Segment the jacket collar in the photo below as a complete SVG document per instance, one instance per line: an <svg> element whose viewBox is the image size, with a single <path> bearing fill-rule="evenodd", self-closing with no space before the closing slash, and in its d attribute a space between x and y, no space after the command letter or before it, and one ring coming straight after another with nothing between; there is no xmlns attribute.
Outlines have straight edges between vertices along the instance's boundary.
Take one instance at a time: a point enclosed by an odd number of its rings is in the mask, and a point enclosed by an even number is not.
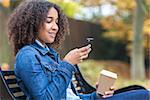
<svg viewBox="0 0 150 100"><path fill-rule="evenodd" d="M49 50L40 45L36 42L31 45L31 46L35 48L37 50L43 55L46 55L49 51Z"/></svg>
<svg viewBox="0 0 150 100"><path fill-rule="evenodd" d="M51 55L55 56L53 57L58 57L58 53L51 47L49 47L45 44L44 46L40 41L36 40L35 41L33 44L31 44L32 47L39 51L42 55L46 55L48 53Z"/></svg>

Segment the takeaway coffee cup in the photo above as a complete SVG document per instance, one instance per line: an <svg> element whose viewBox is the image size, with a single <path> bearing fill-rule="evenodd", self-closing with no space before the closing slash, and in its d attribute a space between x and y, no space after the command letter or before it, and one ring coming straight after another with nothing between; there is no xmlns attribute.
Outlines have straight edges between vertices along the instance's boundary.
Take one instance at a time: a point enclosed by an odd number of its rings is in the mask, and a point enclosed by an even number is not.
<svg viewBox="0 0 150 100"><path fill-rule="evenodd" d="M97 93L103 95L105 95L103 94L107 91L110 91L110 87L113 86L114 83L117 78L117 74L106 70L102 70L100 73L99 83L98 86Z"/></svg>

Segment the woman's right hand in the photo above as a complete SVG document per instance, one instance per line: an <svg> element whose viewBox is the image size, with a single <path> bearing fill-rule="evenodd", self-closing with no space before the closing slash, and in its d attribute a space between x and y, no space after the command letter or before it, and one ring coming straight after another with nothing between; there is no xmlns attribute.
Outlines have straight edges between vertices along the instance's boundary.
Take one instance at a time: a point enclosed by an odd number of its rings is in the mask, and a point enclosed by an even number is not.
<svg viewBox="0 0 150 100"><path fill-rule="evenodd" d="M90 44L84 47L78 48L72 50L65 56L63 60L64 60L74 65L79 63L83 61L83 59L87 58L91 50L91 45Z"/></svg>

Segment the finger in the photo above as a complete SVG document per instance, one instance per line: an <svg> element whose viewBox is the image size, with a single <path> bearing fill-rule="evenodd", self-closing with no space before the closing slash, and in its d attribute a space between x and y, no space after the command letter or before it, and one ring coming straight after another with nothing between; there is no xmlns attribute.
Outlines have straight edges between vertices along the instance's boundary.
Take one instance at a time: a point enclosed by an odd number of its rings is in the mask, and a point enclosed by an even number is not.
<svg viewBox="0 0 150 100"><path fill-rule="evenodd" d="M96 89L98 89L98 82L96 82Z"/></svg>
<svg viewBox="0 0 150 100"><path fill-rule="evenodd" d="M80 55L80 57L84 56L88 54L88 52L81 52Z"/></svg>
<svg viewBox="0 0 150 100"><path fill-rule="evenodd" d="M87 47L83 47L78 49L80 50L78 51L83 52L88 50L88 48Z"/></svg>
<svg viewBox="0 0 150 100"><path fill-rule="evenodd" d="M80 63L83 62L83 59L80 59L79 61Z"/></svg>
<svg viewBox="0 0 150 100"><path fill-rule="evenodd" d="M90 47L91 49L91 44L88 45L80 48L78 49L82 52L87 51Z"/></svg>
<svg viewBox="0 0 150 100"><path fill-rule="evenodd" d="M113 96L114 95L104 95L101 97L105 98Z"/></svg>
<svg viewBox="0 0 150 100"><path fill-rule="evenodd" d="M103 96L103 98L107 98L108 97L113 96L114 91L106 91Z"/></svg>
<svg viewBox="0 0 150 100"><path fill-rule="evenodd" d="M88 50L80 53L80 56L84 56L90 53L91 49L90 47Z"/></svg>
<svg viewBox="0 0 150 100"><path fill-rule="evenodd" d="M106 90L105 95L110 95L114 93L114 91L107 91Z"/></svg>
<svg viewBox="0 0 150 100"><path fill-rule="evenodd" d="M90 47L93 45L89 44L87 46L88 48L92 48Z"/></svg>
<svg viewBox="0 0 150 100"><path fill-rule="evenodd" d="M80 59L84 59L88 57L88 54L85 55L80 57Z"/></svg>
<svg viewBox="0 0 150 100"><path fill-rule="evenodd" d="M100 82L96 82L96 85L100 84L98 83Z"/></svg>
<svg viewBox="0 0 150 100"><path fill-rule="evenodd" d="M115 90L115 88L116 87L112 86L111 85L110 90Z"/></svg>
<svg viewBox="0 0 150 100"><path fill-rule="evenodd" d="M90 47L88 50L88 53L90 53L92 49Z"/></svg>
<svg viewBox="0 0 150 100"><path fill-rule="evenodd" d="M82 58L87 58L86 56L89 54L89 52L91 51L91 48L88 51L82 52L79 53L80 57L82 57ZM83 57L82 56L83 56ZM85 57L84 56L85 56Z"/></svg>
<svg viewBox="0 0 150 100"><path fill-rule="evenodd" d="M86 52L82 52L81 51L80 56L84 56L89 54L89 52L87 50Z"/></svg>

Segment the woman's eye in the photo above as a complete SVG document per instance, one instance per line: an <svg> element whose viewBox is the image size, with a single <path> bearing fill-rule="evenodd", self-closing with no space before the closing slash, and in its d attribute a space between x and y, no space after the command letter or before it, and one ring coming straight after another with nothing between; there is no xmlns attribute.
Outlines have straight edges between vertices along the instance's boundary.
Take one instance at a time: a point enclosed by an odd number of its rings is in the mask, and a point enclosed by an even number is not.
<svg viewBox="0 0 150 100"><path fill-rule="evenodd" d="M51 21L46 21L46 23L51 23Z"/></svg>
<svg viewBox="0 0 150 100"><path fill-rule="evenodd" d="M53 23L51 22L55 21L56 24L58 24L58 20L48 20L47 19L46 23Z"/></svg>

